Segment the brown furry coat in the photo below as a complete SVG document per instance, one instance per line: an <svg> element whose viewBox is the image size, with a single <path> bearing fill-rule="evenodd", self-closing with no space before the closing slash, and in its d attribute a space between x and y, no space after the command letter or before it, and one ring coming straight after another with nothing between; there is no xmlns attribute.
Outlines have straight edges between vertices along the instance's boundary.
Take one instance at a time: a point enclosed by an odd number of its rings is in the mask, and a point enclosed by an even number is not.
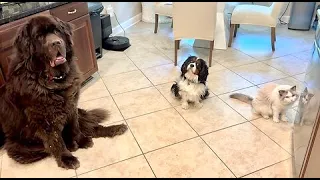
<svg viewBox="0 0 320 180"><path fill-rule="evenodd" d="M26 24L22 28L15 41L16 57L12 60L9 71L9 78L6 84L0 88L0 143L4 144L9 156L20 163L30 163L44 158L51 155L56 159L58 166L66 168L78 168L80 165L78 160L70 153L80 148L87 148L93 146L92 137L112 137L123 133L128 129L124 124L105 127L97 124L106 118L107 114L104 110L97 109L88 111L77 108L81 80L79 72L74 60L75 59L72 44L72 27L67 23L53 17L38 16L32 19Z"/></svg>

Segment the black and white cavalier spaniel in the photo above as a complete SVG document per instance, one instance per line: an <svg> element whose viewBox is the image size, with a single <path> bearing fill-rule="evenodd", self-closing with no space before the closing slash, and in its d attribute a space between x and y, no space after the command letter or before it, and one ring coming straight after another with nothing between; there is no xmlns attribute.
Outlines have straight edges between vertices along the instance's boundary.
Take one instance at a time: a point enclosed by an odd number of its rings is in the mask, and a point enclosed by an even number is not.
<svg viewBox="0 0 320 180"><path fill-rule="evenodd" d="M182 101L182 108L184 109L188 109L189 105L188 106L189 101L194 103L196 107L202 107L202 105L201 101L209 96L209 92L207 87L206 84L207 77L209 73L208 72L208 67L205 61L195 56L189 56L182 66L181 69L181 75L179 79L172 85L171 90L174 96Z"/></svg>

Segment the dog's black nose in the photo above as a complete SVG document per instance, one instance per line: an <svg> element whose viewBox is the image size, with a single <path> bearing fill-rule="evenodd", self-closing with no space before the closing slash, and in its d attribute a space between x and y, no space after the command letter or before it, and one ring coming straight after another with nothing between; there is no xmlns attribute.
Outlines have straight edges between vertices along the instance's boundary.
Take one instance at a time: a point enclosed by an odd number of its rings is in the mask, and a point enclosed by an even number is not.
<svg viewBox="0 0 320 180"><path fill-rule="evenodd" d="M190 67L194 67L194 64L190 64Z"/></svg>
<svg viewBox="0 0 320 180"><path fill-rule="evenodd" d="M59 45L63 44L62 43L61 40L55 40L57 41L53 41L52 43L54 46Z"/></svg>

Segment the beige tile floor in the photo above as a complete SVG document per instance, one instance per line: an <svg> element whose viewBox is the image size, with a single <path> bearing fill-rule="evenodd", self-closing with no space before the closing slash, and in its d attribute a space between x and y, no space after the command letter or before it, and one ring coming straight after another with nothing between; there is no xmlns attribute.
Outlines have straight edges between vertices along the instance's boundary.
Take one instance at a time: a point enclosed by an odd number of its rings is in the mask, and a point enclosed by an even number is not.
<svg viewBox="0 0 320 180"><path fill-rule="evenodd" d="M138 177L291 177L291 133L292 129L289 123L282 122L277 124L257 116L252 116L249 105L231 99L227 96L232 92L242 92L254 96L261 85L274 81L280 83L297 84L299 91L303 86L304 75L312 47L312 41L314 37L314 31L302 32L289 30L283 25L277 27L277 34L276 51L272 53L270 45L270 34L269 29L259 27L241 26L232 47L225 50L214 50L213 62L208 79L208 84L211 94L200 110L192 106L189 110L184 110L180 107L180 103L171 96L170 89L172 83L180 73L180 66L189 55L196 55L204 59L208 59L208 49L192 48L192 40L183 40L179 52L178 68L173 65L174 52L173 47L173 34L169 24L161 24L158 34L153 34L153 24L141 22L127 30L126 34L130 38L132 46L124 52L104 51L104 57L98 60L99 72L94 74L93 79L82 90L79 106L86 109L103 108L111 112L110 119L102 124L107 125L125 123L129 126L129 130L124 135L109 139L100 138L94 140L94 147L86 150L82 149L73 154L79 158L81 165L78 170L66 170L58 168L54 160L50 158L28 165L20 165L11 160L5 152L1 152L1 177ZM293 118L296 112L293 108L287 115L289 119Z"/></svg>

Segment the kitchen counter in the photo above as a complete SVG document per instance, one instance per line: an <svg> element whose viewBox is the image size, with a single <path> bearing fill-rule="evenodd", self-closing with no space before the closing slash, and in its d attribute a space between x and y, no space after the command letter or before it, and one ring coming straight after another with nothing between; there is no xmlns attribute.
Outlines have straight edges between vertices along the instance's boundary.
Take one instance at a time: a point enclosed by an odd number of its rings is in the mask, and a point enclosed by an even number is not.
<svg viewBox="0 0 320 180"><path fill-rule="evenodd" d="M25 17L44 11L66 4L71 2L9 2L4 4L0 4L0 25L8 23Z"/></svg>

